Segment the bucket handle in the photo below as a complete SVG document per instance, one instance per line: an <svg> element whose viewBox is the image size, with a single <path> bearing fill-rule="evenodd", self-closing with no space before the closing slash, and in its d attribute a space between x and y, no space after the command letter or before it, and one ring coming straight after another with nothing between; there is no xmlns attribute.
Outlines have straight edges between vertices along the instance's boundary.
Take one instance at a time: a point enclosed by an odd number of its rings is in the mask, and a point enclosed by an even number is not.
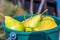
<svg viewBox="0 0 60 40"><path fill-rule="evenodd" d="M16 33L15 32L11 32L8 39L6 40L15 40L16 38Z"/></svg>

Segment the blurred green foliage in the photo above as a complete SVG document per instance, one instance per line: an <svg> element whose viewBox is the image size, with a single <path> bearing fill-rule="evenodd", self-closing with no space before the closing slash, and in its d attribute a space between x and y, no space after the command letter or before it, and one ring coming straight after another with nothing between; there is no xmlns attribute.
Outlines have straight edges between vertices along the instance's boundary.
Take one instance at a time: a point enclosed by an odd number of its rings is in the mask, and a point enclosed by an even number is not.
<svg viewBox="0 0 60 40"><path fill-rule="evenodd" d="M21 7L17 5L14 5L11 3L6 2L3 6L4 7L2 11L0 12L3 13L5 15L13 16L15 14L13 13L17 13L15 12Z"/></svg>

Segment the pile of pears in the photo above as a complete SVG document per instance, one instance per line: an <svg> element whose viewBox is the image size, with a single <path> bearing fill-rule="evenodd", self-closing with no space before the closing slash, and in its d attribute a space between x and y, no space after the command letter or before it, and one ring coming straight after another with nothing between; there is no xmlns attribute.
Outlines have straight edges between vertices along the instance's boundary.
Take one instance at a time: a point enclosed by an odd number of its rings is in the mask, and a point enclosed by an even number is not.
<svg viewBox="0 0 60 40"><path fill-rule="evenodd" d="M23 31L28 32L40 31L49 30L57 27L57 23L55 21L53 17L49 16L44 16L43 14L48 10L46 9L45 11L40 14L38 14L34 16L33 15L30 17L26 19L25 16L24 14L24 19L26 20L21 21L23 22L17 20L10 16L5 16L1 14L0 15L4 17L5 19L4 23L5 23L6 28L17 31L21 31L25 32ZM20 18L19 17L19 19L20 19Z"/></svg>
<svg viewBox="0 0 60 40"><path fill-rule="evenodd" d="M24 28L25 26L25 31L40 31L49 30L57 27L57 25L54 19L55 18L53 18L50 16L42 16L41 14L39 15L33 16L33 17L28 19L23 22Z"/></svg>
<svg viewBox="0 0 60 40"><path fill-rule="evenodd" d="M54 19L55 18L53 18L50 16L45 16L41 14L37 14L37 15L31 17L27 19L26 19L23 21L22 22L15 19L9 16L5 16L5 26L10 29L18 31L22 31L29 32L40 31L49 30L57 27L57 25Z"/></svg>

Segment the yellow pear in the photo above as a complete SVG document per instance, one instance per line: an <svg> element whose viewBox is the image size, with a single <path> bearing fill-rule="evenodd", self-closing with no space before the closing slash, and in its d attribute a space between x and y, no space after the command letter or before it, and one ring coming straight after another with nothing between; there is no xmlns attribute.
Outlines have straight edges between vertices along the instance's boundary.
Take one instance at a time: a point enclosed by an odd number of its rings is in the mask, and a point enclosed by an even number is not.
<svg viewBox="0 0 60 40"><path fill-rule="evenodd" d="M5 16L5 26L10 29L19 31L23 31L23 26L21 22L16 20L13 18L9 16Z"/></svg>
<svg viewBox="0 0 60 40"><path fill-rule="evenodd" d="M37 15L32 17L31 17L23 22L23 25L26 27L33 27L31 28L36 27L37 27L37 26L39 23L41 19L41 15Z"/></svg>
<svg viewBox="0 0 60 40"><path fill-rule="evenodd" d="M33 28L28 27L26 28L25 29L26 32L30 32L33 31Z"/></svg>
<svg viewBox="0 0 60 40"><path fill-rule="evenodd" d="M25 27L33 27L31 28L37 27L37 26L39 23L41 19L43 14L48 11L48 9L46 9L46 10L42 12L42 14L34 15L36 16L31 17L23 22L22 22Z"/></svg>
<svg viewBox="0 0 60 40"><path fill-rule="evenodd" d="M40 31L52 29L56 27L57 27L57 25L54 21L50 20L43 20L45 21L41 21L39 27L33 29L36 31Z"/></svg>
<svg viewBox="0 0 60 40"><path fill-rule="evenodd" d="M33 13L32 16L34 17L31 17L26 20L22 22L24 26L26 32L27 31L34 31L31 29L37 27L40 22L41 19L43 14L48 11L48 9L46 9L46 10L42 12L42 14L40 14L33 16ZM25 17L24 16L24 18L25 18Z"/></svg>
<svg viewBox="0 0 60 40"><path fill-rule="evenodd" d="M55 21L54 18L53 18L50 16L44 16L42 20L50 20Z"/></svg>

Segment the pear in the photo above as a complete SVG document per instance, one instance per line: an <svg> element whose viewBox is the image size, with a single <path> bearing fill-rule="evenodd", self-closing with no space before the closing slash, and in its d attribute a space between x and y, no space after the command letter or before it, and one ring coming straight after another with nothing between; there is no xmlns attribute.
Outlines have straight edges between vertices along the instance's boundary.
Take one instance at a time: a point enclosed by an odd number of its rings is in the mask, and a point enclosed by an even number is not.
<svg viewBox="0 0 60 40"><path fill-rule="evenodd" d="M41 13L43 14L34 15L36 16L31 17L23 22L22 22L25 27L31 27L32 28L37 27L37 26L39 23L42 17L42 15L49 9L46 9L46 10Z"/></svg>
<svg viewBox="0 0 60 40"><path fill-rule="evenodd" d="M53 18L50 16L45 16L45 18L44 16L42 20L50 20L55 21L54 18Z"/></svg>
<svg viewBox="0 0 60 40"><path fill-rule="evenodd" d="M37 27L37 26L39 23L41 19L41 15L37 15L32 17L31 17L23 22L23 25L26 27L33 27L31 28L36 27Z"/></svg>
<svg viewBox="0 0 60 40"><path fill-rule="evenodd" d="M10 29L19 31L23 31L23 26L21 22L16 20L13 18L9 16L5 16L5 26ZM11 23L11 24L10 25L10 23Z"/></svg>
<svg viewBox="0 0 60 40"><path fill-rule="evenodd" d="M39 27L35 28L34 27L34 31L42 31L52 29L56 27L57 27L57 26L56 22L55 22L51 20L43 20L45 21L41 21Z"/></svg>

